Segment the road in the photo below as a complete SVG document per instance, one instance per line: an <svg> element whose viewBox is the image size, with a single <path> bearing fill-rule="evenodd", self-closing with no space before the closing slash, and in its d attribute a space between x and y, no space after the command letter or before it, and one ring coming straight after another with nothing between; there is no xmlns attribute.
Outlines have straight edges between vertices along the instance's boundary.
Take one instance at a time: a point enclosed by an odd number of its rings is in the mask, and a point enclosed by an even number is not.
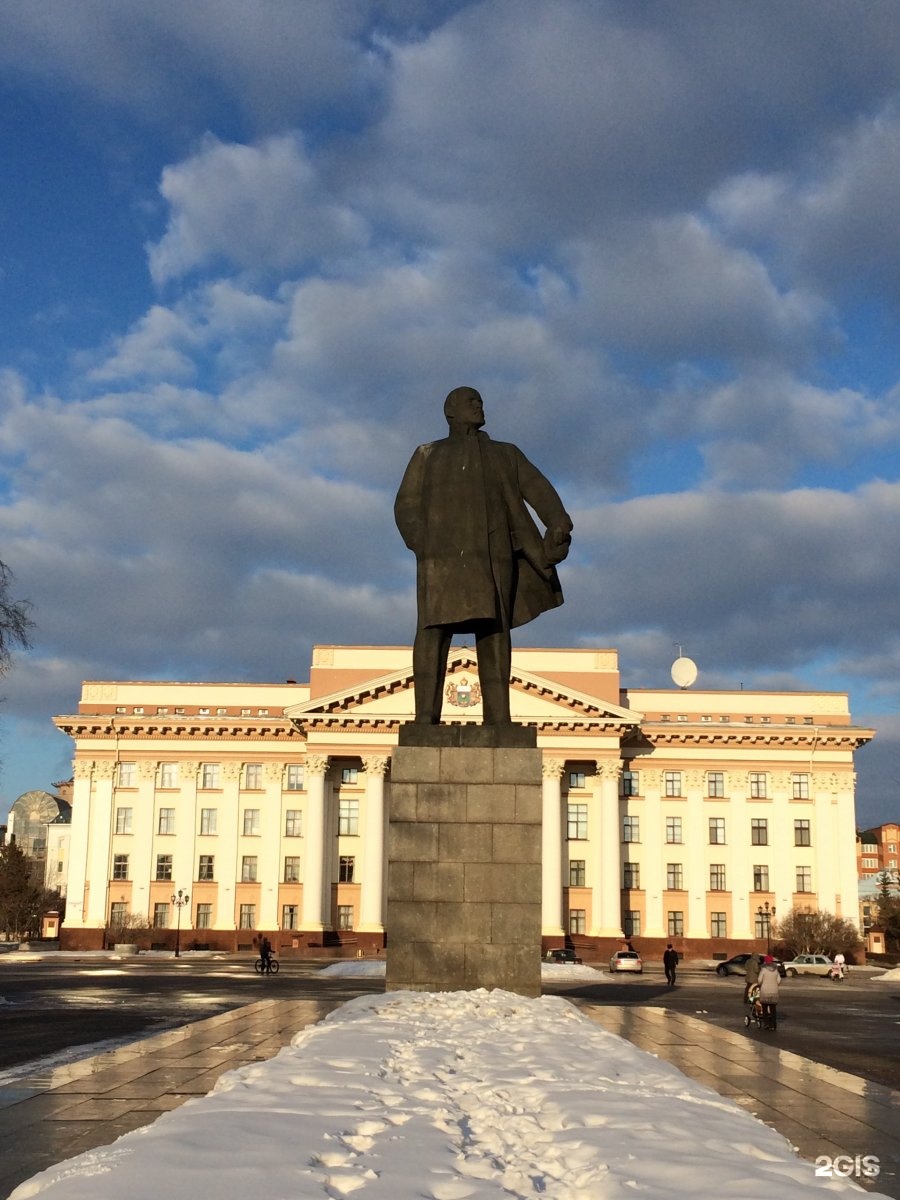
<svg viewBox="0 0 900 1200"><path fill-rule="evenodd" d="M56 1053L114 1040L131 1040L249 1004L263 997L344 1000L360 994L383 991L383 979L322 977L322 964L285 960L278 976L256 976L252 959L160 959L139 957L131 961L94 958L70 959L11 960L0 958L0 1071ZM103 1045L84 1053L99 1053Z"/></svg>
<svg viewBox="0 0 900 1200"><path fill-rule="evenodd" d="M743 976L717 977L713 972L681 968L674 989L667 988L663 975L652 970L640 978L605 976L600 984L552 989L596 1004L651 1005L670 1008L720 1026L747 1033L748 1037L776 1038L778 1046L813 1060L900 1090L900 984L877 983L866 970L852 970L841 984L809 975L781 980L778 1010L778 1029L776 1035L744 1029Z"/></svg>
<svg viewBox="0 0 900 1200"><path fill-rule="evenodd" d="M382 979L322 976L320 962L284 959L278 977L256 977L249 958L199 959L138 958L134 960L72 959L0 960L0 1071L47 1055L116 1039L129 1040L211 1016L265 997L339 1000L383 991ZM598 983L545 983L545 990L599 1004L664 1006L755 1037L776 1037L779 1047L900 1090L900 985L874 982L867 973L853 970L843 984L806 976L782 981L777 1035L744 1030L743 978L717 978L712 972L681 968L675 989L667 989L662 974L653 968L640 978L603 975Z"/></svg>

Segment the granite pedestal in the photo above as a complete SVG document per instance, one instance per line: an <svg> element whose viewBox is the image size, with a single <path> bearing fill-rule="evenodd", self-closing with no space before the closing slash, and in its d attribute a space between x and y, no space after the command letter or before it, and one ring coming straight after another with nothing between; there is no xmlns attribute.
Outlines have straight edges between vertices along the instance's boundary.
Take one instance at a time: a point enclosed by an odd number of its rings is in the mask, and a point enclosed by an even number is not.
<svg viewBox="0 0 900 1200"><path fill-rule="evenodd" d="M541 905L541 759L533 730L516 727L498 731L481 726L435 726L432 730L401 726L400 743L392 757L388 839L387 929L387 990L442 991L501 988L528 996L540 995Z"/></svg>

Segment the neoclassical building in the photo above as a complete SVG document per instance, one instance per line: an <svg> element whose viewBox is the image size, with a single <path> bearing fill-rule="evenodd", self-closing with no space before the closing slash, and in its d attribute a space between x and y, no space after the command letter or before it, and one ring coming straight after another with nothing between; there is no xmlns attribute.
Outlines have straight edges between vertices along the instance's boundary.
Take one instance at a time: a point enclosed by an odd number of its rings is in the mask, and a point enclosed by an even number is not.
<svg viewBox="0 0 900 1200"><path fill-rule="evenodd" d="M390 766L399 728L413 713L411 651L408 647L316 646L305 683L86 682L77 712L54 720L74 741L74 786L64 947L97 947L127 913L150 924L143 940L170 946L177 925L182 945L248 949L262 931L285 953L340 945L348 953L385 944L385 829L390 799ZM821 908L858 921L853 755L874 733L853 725L845 693L623 689L614 649L514 649L512 719L534 726L543 758L543 932L546 946L566 938L601 956L627 935L653 953L669 938L688 954L724 954L765 936L768 920L795 907ZM450 652L443 721L481 721L480 695L474 650L461 645Z"/></svg>

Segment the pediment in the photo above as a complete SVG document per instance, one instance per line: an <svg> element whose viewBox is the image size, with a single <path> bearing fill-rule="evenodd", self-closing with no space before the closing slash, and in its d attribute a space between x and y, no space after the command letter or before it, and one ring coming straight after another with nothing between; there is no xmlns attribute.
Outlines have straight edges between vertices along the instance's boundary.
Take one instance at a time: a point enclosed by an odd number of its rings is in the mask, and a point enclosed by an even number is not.
<svg viewBox="0 0 900 1200"><path fill-rule="evenodd" d="M344 722L380 725L407 722L414 713L414 690L411 662L400 669L325 695L316 697L285 709L285 716L299 725ZM568 687L538 674L519 670L514 664L510 683L512 719L526 724L569 723L623 727L639 725L643 715ZM474 650L467 647L453 647L448 658L442 718L444 722L480 722L482 715L477 660Z"/></svg>

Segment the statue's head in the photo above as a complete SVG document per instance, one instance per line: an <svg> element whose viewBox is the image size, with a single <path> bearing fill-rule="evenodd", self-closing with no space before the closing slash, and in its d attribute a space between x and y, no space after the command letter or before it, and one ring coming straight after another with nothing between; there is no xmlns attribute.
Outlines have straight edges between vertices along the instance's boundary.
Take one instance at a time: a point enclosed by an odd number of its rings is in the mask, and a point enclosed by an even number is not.
<svg viewBox="0 0 900 1200"><path fill-rule="evenodd" d="M478 391L471 387L464 386L453 389L447 396L444 405L444 414L449 424L456 422L462 425L470 425L480 429L484 424L485 420L482 399Z"/></svg>

